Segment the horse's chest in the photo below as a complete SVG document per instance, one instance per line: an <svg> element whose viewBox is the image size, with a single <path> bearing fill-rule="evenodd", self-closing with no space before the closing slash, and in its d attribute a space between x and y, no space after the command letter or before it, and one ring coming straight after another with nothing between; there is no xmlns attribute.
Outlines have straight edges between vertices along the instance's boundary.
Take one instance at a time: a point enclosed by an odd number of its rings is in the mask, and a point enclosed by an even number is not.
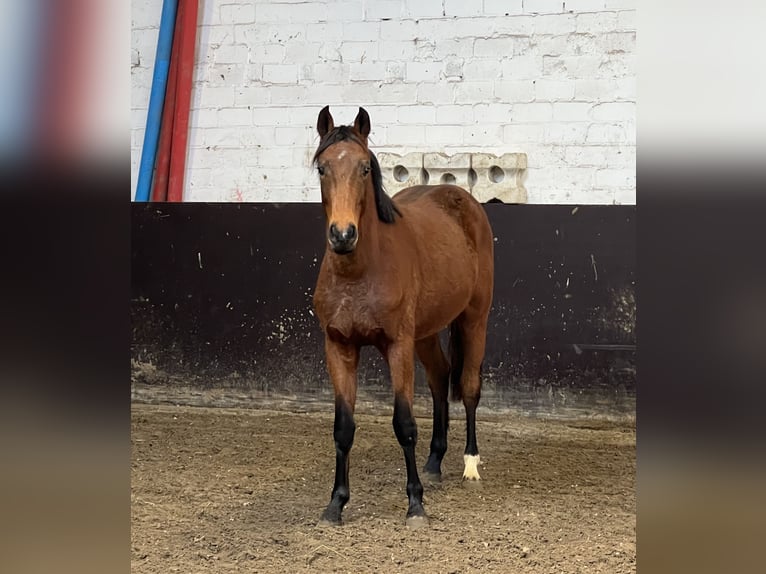
<svg viewBox="0 0 766 574"><path fill-rule="evenodd" d="M390 316L391 312L385 298L376 295L372 289L366 288L356 292L344 293L325 303L322 310L322 319L329 334L344 340L373 344L383 335L386 329L386 318Z"/></svg>

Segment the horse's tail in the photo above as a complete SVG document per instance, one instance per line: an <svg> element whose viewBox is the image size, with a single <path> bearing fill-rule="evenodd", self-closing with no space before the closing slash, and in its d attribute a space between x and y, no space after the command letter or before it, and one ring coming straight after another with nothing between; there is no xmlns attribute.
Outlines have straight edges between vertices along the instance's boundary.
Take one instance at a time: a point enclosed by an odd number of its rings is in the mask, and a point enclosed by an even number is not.
<svg viewBox="0 0 766 574"><path fill-rule="evenodd" d="M460 328L455 320L450 325L449 347L450 363L451 401L458 401L462 400L462 392L461 381L463 369L463 343Z"/></svg>

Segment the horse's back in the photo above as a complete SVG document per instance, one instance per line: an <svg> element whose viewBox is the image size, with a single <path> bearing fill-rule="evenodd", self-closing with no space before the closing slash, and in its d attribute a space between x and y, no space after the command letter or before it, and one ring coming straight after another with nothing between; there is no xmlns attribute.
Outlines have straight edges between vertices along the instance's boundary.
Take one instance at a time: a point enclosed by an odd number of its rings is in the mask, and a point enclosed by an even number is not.
<svg viewBox="0 0 766 574"><path fill-rule="evenodd" d="M406 219L408 211L417 218L426 218L433 219L435 212L443 213L459 225L477 252L487 251L491 253L493 245L492 232L485 211L479 202L463 188L454 185L444 184L442 185L422 185L405 188L394 196L394 202L404 213Z"/></svg>

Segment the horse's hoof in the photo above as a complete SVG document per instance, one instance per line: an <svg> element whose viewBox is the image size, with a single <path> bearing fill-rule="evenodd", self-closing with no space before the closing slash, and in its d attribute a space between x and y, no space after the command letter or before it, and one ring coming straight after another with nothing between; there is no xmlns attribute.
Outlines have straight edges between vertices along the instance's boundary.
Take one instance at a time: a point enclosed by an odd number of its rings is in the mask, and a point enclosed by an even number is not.
<svg viewBox="0 0 766 574"><path fill-rule="evenodd" d="M423 514L424 515L415 515L407 517L406 521L406 525L409 529L416 530L422 528L427 527L429 523L427 516Z"/></svg>
<svg viewBox="0 0 766 574"><path fill-rule="evenodd" d="M319 528L334 527L338 527L342 525L342 521L340 519L336 520L333 520L322 517L317 524L318 529Z"/></svg>
<svg viewBox="0 0 766 574"><path fill-rule="evenodd" d="M425 471L425 469L422 476L425 482L432 484L436 484L441 483L442 479L441 473Z"/></svg>
<svg viewBox="0 0 766 574"><path fill-rule="evenodd" d="M340 512L331 507L327 509L323 512L321 517L317 525L319 527L325 527L332 526L336 527L342 525L342 521Z"/></svg>

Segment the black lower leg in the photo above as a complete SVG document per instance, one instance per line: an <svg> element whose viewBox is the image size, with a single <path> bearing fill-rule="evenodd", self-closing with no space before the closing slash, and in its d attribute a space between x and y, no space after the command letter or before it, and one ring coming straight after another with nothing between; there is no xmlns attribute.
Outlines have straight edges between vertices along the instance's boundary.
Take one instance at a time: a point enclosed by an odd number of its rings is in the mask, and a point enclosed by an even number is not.
<svg viewBox="0 0 766 574"><path fill-rule="evenodd" d="M433 433L430 445L430 454L423 471L430 475L441 476L441 463L446 452L447 448L447 436L449 424L449 417L447 397L435 396L433 398Z"/></svg>
<svg viewBox="0 0 766 574"><path fill-rule="evenodd" d="M349 482L349 453L354 440L355 426L352 410L345 401L337 400L336 407L334 429L334 435L336 450L336 463L335 480L330 502L322 515L322 521L333 524L340 524L342 511L350 497Z"/></svg>
<svg viewBox="0 0 766 574"><path fill-rule="evenodd" d="M415 449L417 442L417 427L408 401L402 397L396 397L394 410L393 425L396 437L402 447L405 459L407 474L407 485L406 489L409 501L407 518L418 516L425 516L422 500L423 488L418 475L415 457Z"/></svg>
<svg viewBox="0 0 766 574"><path fill-rule="evenodd" d="M478 403L478 398L469 397L471 398L464 398L464 404L466 412L466 443L465 454L474 456L479 454L476 437L476 411Z"/></svg>

